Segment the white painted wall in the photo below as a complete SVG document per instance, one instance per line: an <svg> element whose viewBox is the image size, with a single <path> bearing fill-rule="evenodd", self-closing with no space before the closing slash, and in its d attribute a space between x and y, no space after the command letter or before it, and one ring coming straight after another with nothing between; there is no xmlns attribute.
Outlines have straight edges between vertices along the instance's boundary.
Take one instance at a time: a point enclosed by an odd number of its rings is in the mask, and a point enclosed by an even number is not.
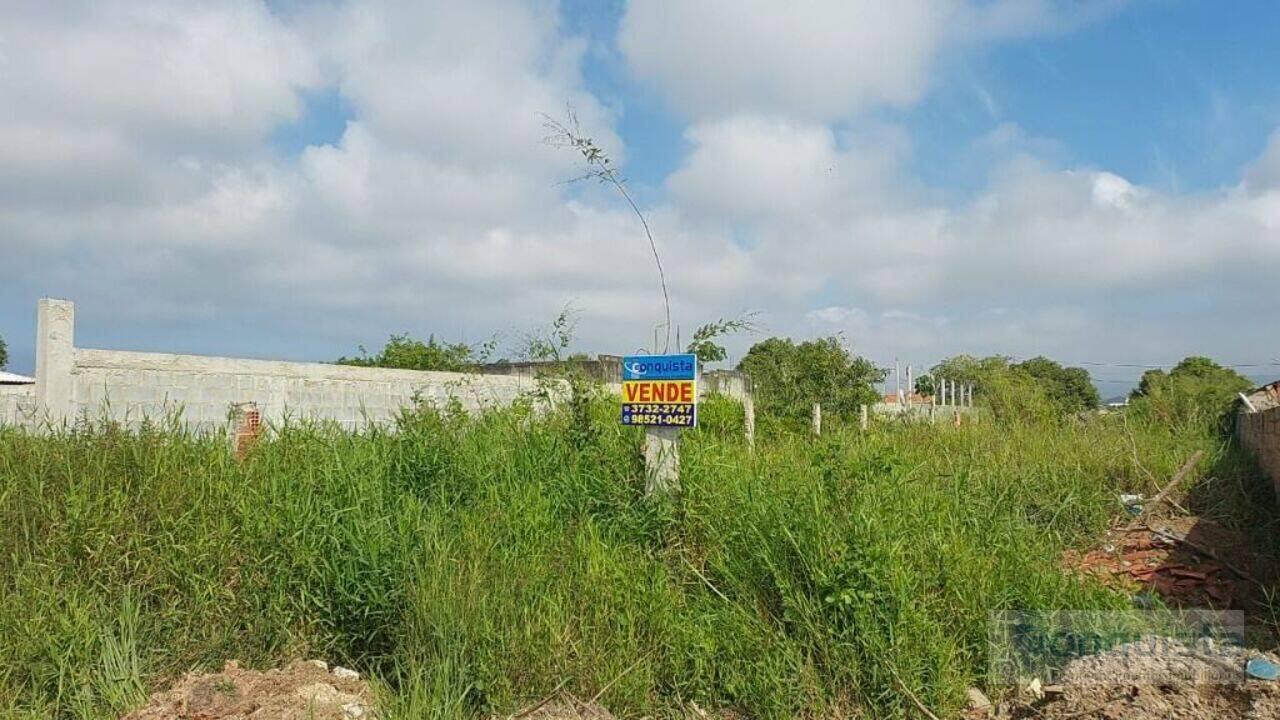
<svg viewBox="0 0 1280 720"><path fill-rule="evenodd" d="M69 301L41 299L38 312L37 383L19 396L0 395L0 422L35 426L45 419L55 423L108 419L135 425L147 419L158 420L176 415L181 421L198 430L224 428L233 404L253 401L267 422L300 419L333 421L351 430L391 420L416 401L443 407L455 400L467 411L506 405L538 389L538 381L527 377L365 368L323 364L74 348L74 306ZM24 415L19 407L36 411Z"/></svg>
<svg viewBox="0 0 1280 720"><path fill-rule="evenodd" d="M416 400L442 408L455 398L466 411L507 405L538 386L529 378L352 367L336 365L150 353L76 349L73 376L73 411L76 417L109 418L133 423L178 413L182 421L195 427L210 428L223 426L233 403L254 402L268 423L292 419L329 420L354 430L371 422L388 422Z"/></svg>

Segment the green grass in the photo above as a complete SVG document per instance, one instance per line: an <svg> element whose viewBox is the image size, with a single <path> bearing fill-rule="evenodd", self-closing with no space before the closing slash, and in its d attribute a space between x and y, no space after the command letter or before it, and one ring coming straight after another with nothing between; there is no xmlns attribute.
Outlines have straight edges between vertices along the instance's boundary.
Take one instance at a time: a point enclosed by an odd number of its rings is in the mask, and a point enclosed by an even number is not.
<svg viewBox="0 0 1280 720"><path fill-rule="evenodd" d="M871 717L902 717L910 707L894 675L940 714L954 710L984 671L986 618L992 610L1121 607L1128 601L1059 571L1059 553L1102 532L1122 490L1151 491L1195 449L1204 448L1205 504L1238 513L1253 492L1248 470L1209 433L1171 432L1114 417L1052 427L878 425L869 432L836 428L822 438L767 432L750 455L733 429L740 411L725 403L704 407L704 426L682 441L682 495L676 503L644 500L638 433L614 425L615 407L596 403L589 432L570 432L568 416L533 419L519 409L474 416L424 411L405 418L398 431L349 434L314 425L282 428L241 463L229 458L225 442L159 426L134 433L103 426L47 437L0 431L0 716L111 718L174 676L192 668L217 668L229 657L255 667L318 656L359 668L379 678L389 717L460 717L512 712L560 686L585 699L607 687L600 701L618 715L674 715L690 701L755 717L830 716L860 708Z"/></svg>

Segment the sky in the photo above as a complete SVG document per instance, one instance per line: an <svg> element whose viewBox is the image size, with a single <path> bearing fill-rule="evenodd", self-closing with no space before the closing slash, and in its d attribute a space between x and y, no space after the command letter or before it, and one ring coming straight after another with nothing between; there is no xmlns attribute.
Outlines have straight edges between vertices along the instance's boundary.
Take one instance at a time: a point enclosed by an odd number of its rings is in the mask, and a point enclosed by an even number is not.
<svg viewBox="0 0 1280 720"><path fill-rule="evenodd" d="M1144 369L1205 353L1259 380L1280 376L1280 351L1270 322L1280 308L1280 3L1177 0L838 0L783 3L754 0L498 0L387 2L118 2L0 3L0 334L10 346L10 370L31 371L36 298L52 295L76 300L78 346L325 361L402 332L473 344L497 337L507 354L569 306L577 319L576 349L616 353L651 348L664 311L657 270L638 218L611 187L585 181L574 153L545 143L544 114L563 120L569 111L619 168L656 238L681 341L703 322L753 312L763 334L729 341L732 359L764 335L841 336L859 355L921 368L955 353L1045 356L1088 367L1105 396L1125 391Z"/></svg>

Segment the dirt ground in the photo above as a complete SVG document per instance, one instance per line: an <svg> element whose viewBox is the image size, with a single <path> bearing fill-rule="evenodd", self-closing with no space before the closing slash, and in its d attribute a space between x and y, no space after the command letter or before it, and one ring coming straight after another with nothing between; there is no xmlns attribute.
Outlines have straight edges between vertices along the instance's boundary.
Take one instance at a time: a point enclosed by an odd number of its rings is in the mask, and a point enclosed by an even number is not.
<svg viewBox="0 0 1280 720"><path fill-rule="evenodd" d="M1188 646L1175 642L1161 643L1161 652L1153 653L1149 642L1116 647L1106 653L1080 658L1066 665L1059 685L1050 687L1043 700L1018 703L997 713L1001 720L1024 720L1037 717L1046 720L1274 720L1280 717L1280 683L1253 679L1246 677L1243 667L1250 658L1262 657L1280 664L1280 656L1233 646Z"/></svg>
<svg viewBox="0 0 1280 720"><path fill-rule="evenodd" d="M242 669L234 661L228 662L219 673L189 674L168 690L152 695L145 706L124 716L123 720L368 720L373 717L371 696L367 684L352 671L336 667L331 670L322 660L296 661L284 669L274 669L263 672Z"/></svg>
<svg viewBox="0 0 1280 720"><path fill-rule="evenodd" d="M1130 530L1120 527L1112 529L1095 548L1083 553L1072 551L1064 555L1064 565L1069 569L1095 576L1107 584L1136 593L1144 591L1154 593L1170 607L1243 610L1249 615L1266 613L1264 588L1275 586L1280 576L1275 559L1257 552L1247 536L1202 518L1185 516L1148 520L1140 527Z"/></svg>
<svg viewBox="0 0 1280 720"><path fill-rule="evenodd" d="M1100 654L1079 658L1066 665L1058 682L1042 699L1026 698L997 710L998 719L1089 720L1280 720L1280 683L1249 678L1243 669L1251 658L1263 658L1280 665L1280 656L1263 650L1277 646L1266 601L1266 589L1278 585L1280 562L1261 552L1245 533L1234 531L1198 516L1157 513L1112 528L1091 550L1067 553L1062 560L1067 569L1096 577L1104 583L1133 594L1138 604L1145 601L1172 608L1243 611L1246 624L1245 646L1202 643L1192 647L1168 639L1156 643L1123 645Z"/></svg>

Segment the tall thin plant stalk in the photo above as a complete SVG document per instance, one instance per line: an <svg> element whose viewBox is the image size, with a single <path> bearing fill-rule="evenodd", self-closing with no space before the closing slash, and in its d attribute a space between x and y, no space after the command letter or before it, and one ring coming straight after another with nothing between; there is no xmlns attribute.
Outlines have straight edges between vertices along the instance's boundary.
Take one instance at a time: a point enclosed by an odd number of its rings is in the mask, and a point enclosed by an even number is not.
<svg viewBox="0 0 1280 720"><path fill-rule="evenodd" d="M576 112L571 107L566 110L567 120L563 122L543 113L544 127L549 131L543 142L553 147L570 148L581 154L587 170L581 175L566 182L572 182L593 179L612 186L622 196L639 220L647 237L659 276L663 296L665 316L664 326L665 334L663 353L670 352L671 328L671 314L669 294L665 273L654 238L646 218L626 188L625 179L620 175L609 157L591 138L582 132Z"/></svg>

